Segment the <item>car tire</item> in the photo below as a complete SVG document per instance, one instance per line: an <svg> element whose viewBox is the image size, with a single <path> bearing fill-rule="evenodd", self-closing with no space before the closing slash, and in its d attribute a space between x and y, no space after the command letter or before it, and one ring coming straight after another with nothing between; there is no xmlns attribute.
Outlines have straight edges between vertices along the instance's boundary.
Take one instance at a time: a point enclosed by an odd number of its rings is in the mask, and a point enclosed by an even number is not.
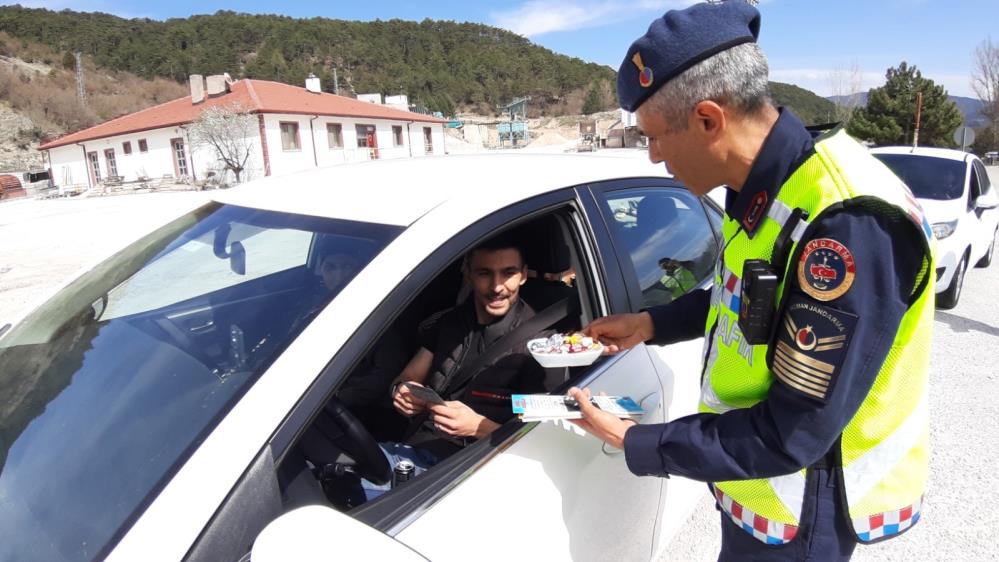
<svg viewBox="0 0 999 562"><path fill-rule="evenodd" d="M936 295L936 307L939 309L952 309L957 305L963 287L963 283L967 266L968 257L966 252L962 257L954 273L949 287L943 292Z"/></svg>
<svg viewBox="0 0 999 562"><path fill-rule="evenodd" d="M988 250L986 254L976 263L975 268L986 268L991 264L994 252L996 241L996 233L994 232L993 238Z"/></svg>

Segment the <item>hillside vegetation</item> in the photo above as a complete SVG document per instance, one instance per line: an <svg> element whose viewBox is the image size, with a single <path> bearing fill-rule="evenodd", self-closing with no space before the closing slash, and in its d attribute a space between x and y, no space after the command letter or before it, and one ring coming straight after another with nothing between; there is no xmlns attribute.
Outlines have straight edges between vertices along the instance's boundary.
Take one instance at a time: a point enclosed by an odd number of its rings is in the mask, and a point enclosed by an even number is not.
<svg viewBox="0 0 999 562"><path fill-rule="evenodd" d="M777 105L790 107L803 122L808 125L828 123L836 121L836 109L834 103L817 95L810 91L794 85L770 81L769 85L771 97Z"/></svg>
<svg viewBox="0 0 999 562"><path fill-rule="evenodd" d="M325 90L333 91L333 68L337 69L341 93L407 93L412 100L448 114L462 108L487 114L516 97L530 95L533 110L554 113L578 113L590 88L599 91L602 108L612 108L614 101L611 84L616 73L608 67L555 53L511 32L479 24L426 20L419 22L397 20L361 22L321 18L301 19L272 15L251 15L227 11L170 20L126 19L107 14L0 6L0 30L20 39L38 41L64 54L79 50L99 66L148 78L161 77L184 83L191 73L212 74L228 72L235 78L246 77L301 84L311 71L321 78Z"/></svg>

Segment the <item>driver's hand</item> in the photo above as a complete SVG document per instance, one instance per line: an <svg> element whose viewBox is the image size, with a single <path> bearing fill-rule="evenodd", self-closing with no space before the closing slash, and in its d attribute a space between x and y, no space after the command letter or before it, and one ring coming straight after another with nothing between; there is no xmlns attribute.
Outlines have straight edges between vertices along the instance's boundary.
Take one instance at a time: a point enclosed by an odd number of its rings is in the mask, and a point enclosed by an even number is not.
<svg viewBox="0 0 999 562"><path fill-rule="evenodd" d="M398 412L407 417L411 417L426 410L426 402L412 394L407 384L423 386L422 384L414 382L398 385L393 396L393 406Z"/></svg>
<svg viewBox="0 0 999 562"><path fill-rule="evenodd" d="M461 401L447 401L443 404L430 404L429 408L434 425L438 430L455 437L471 437L480 438L494 431L499 425L479 414Z"/></svg>
<svg viewBox="0 0 999 562"><path fill-rule="evenodd" d="M629 349L641 343L650 339L654 336L654 326L651 316L648 312L639 312L641 313L618 314L596 319L582 330L584 334L603 343L605 347L605 352L610 354Z"/></svg>

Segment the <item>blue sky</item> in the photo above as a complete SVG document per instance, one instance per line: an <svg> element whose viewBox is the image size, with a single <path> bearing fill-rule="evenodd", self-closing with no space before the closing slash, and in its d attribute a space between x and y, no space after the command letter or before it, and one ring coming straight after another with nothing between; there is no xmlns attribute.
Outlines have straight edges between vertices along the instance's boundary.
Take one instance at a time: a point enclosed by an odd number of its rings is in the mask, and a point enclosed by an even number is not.
<svg viewBox="0 0 999 562"><path fill-rule="evenodd" d="M772 79L802 86L822 95L848 92L852 83L860 82L862 91L883 84L885 70L904 60L915 65L928 77L945 86L952 95L975 97L970 85L974 49L991 34L994 42L999 42L999 4L994 0L762 0L759 7L763 15L760 42L770 61ZM479 22L509 29L557 52L616 68L629 44L644 32L650 22L667 9L689 5L690 0L523 0L504 2L381 0L377 2L313 2L282 3L255 1L230 4L206 0L155 0L139 3L110 0L30 0L20 2L26 6L108 12L125 17L169 18L208 13L223 9L254 13L277 13L297 17L322 17L363 20L398 18L416 20L427 18Z"/></svg>

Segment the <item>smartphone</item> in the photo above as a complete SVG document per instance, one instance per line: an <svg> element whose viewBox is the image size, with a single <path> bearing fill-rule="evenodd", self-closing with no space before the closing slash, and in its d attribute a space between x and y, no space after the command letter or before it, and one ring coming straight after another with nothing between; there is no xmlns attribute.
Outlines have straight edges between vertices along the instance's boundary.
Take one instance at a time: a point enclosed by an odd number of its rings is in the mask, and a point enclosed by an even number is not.
<svg viewBox="0 0 999 562"><path fill-rule="evenodd" d="M414 396L428 403L445 405L445 401L431 388L408 382L404 383Z"/></svg>

